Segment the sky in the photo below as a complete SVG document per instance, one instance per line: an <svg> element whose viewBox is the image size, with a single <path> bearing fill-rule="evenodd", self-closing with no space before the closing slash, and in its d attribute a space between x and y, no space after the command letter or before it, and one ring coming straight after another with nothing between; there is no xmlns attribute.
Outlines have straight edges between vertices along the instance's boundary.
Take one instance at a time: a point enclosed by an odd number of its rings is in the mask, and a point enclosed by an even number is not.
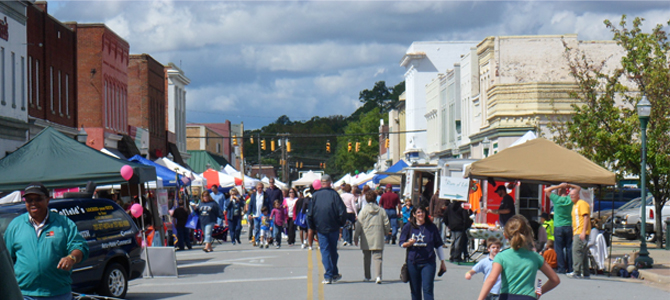
<svg viewBox="0 0 670 300"><path fill-rule="evenodd" d="M611 40L612 35L602 22L608 18L616 24L625 13L631 21L635 17L645 17L644 27L648 31L656 24L666 24L670 18L670 1L354 1L163 1L48 1L48 12L62 22L103 23L130 43L130 54L148 53L166 66L171 61L182 69L191 82L186 88L187 107L186 118L188 123L244 122L246 129L261 128L285 114L292 120L308 120L315 116L349 115L360 106L359 92L373 87L375 82L384 80L390 87L402 81L405 70L399 63L413 41L479 41L489 36L514 35L578 34L579 40Z"/></svg>

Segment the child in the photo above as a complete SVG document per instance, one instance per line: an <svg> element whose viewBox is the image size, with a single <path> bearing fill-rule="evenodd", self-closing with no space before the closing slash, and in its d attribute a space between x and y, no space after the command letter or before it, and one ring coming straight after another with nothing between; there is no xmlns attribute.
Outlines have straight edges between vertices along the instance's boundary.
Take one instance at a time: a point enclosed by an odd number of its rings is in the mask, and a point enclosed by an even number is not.
<svg viewBox="0 0 670 300"><path fill-rule="evenodd" d="M500 275L501 277L501 283L500 298L512 300L517 299L534 299L556 287L560 282L559 278L550 266L545 262L543 257L537 253L532 251L533 234L526 218L521 215L515 215L508 220L504 227L504 236L509 242L511 248L500 252L494 259L491 271L480 291L479 300L484 300L488 297L491 290ZM538 269L542 271L548 278L547 282L540 288L535 289L535 281Z"/></svg>
<svg viewBox="0 0 670 300"><path fill-rule="evenodd" d="M487 239L487 243L489 254L488 259L484 259L479 261L474 267L465 274L465 279L470 280L474 274L479 273L484 273L484 282L488 278L491 271L494 259L501 249L502 245L501 241L495 237L491 237ZM499 276L490 292L486 298L486 300L498 300L500 292L501 280L500 276Z"/></svg>
<svg viewBox="0 0 670 300"><path fill-rule="evenodd" d="M554 241L552 240L548 240L546 244L545 249L543 252L543 256L546 262L550 265L552 269L556 270L558 266L557 261L557 255L554 249Z"/></svg>
<svg viewBox="0 0 670 300"><path fill-rule="evenodd" d="M410 214L413 208L410 198L406 198L404 204L402 208L402 218L403 224L405 224L409 222Z"/></svg>
<svg viewBox="0 0 670 300"><path fill-rule="evenodd" d="M270 215L270 219L272 220L272 229L274 237L275 242L274 243L277 249L281 248L282 229L286 219L286 213L285 209L281 204L279 200L274 200L274 207Z"/></svg>
<svg viewBox="0 0 670 300"><path fill-rule="evenodd" d="M260 232L259 237L260 239L259 248L264 248L262 247L268 248L268 240L270 233L270 222L271 222L267 207L263 206L261 210L261 215L256 218L255 222L260 225Z"/></svg>

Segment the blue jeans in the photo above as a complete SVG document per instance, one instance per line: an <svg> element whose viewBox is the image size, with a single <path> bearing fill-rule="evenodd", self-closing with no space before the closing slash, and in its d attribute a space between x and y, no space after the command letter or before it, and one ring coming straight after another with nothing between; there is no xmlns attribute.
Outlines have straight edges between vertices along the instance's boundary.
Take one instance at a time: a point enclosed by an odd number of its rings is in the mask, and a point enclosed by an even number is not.
<svg viewBox="0 0 670 300"><path fill-rule="evenodd" d="M184 245L190 249L192 246L190 241L190 237L188 233L189 228L181 227L176 227L177 240L177 245L180 250L184 250Z"/></svg>
<svg viewBox="0 0 670 300"><path fill-rule="evenodd" d="M209 223L211 224L202 225L203 235L205 244L206 243L212 243L212 238L211 234L215 223Z"/></svg>
<svg viewBox="0 0 670 300"><path fill-rule="evenodd" d="M395 208L392 209L385 209L386 212L390 223L392 228L392 234L390 235L386 235L385 240L387 242L391 240L393 237L394 241L397 235L398 227L397 216L397 212Z"/></svg>
<svg viewBox="0 0 670 300"><path fill-rule="evenodd" d="M434 260L433 262L420 264L415 264L408 261L409 280L412 300L421 300L423 291L423 300L433 300L434 298L433 292L434 288L434 280L436 273L436 263Z"/></svg>
<svg viewBox="0 0 670 300"><path fill-rule="evenodd" d="M260 243L260 230L261 224L254 219L254 224L253 233L255 238L255 242L258 243Z"/></svg>
<svg viewBox="0 0 670 300"><path fill-rule="evenodd" d="M557 261L558 265L557 272L560 273L568 273L573 271L572 264L573 266L572 251L572 243L573 239L572 234L573 230L571 226L562 226L558 227L555 227L554 231L555 243L555 249L557 257Z"/></svg>
<svg viewBox="0 0 670 300"><path fill-rule="evenodd" d="M278 225L273 222L272 226L273 228L273 233L274 242L275 242L277 246L281 246L282 235L283 227Z"/></svg>
<svg viewBox="0 0 670 300"><path fill-rule="evenodd" d="M334 277L339 274L337 263L339 257L337 251L337 244L339 237L339 231L334 231L329 233L317 233L318 237L318 241L320 248L322 259L322 263L325 270L324 275L324 279L328 280Z"/></svg>
<svg viewBox="0 0 670 300"><path fill-rule="evenodd" d="M233 216L229 221L229 229L231 240L233 244L240 241L241 227L242 229L241 222L241 216Z"/></svg>

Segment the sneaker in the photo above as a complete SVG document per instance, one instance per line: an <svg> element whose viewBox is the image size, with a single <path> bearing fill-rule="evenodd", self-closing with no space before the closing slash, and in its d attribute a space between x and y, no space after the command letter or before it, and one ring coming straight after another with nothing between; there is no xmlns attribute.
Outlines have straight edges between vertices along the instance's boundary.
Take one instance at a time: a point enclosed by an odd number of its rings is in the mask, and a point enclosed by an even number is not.
<svg viewBox="0 0 670 300"><path fill-rule="evenodd" d="M377 284L381 284L382 282L381 277L377 277L376 282Z"/></svg>
<svg viewBox="0 0 670 300"><path fill-rule="evenodd" d="M364 278L364 280L362 281L366 282L370 282L371 280L371 278Z"/></svg>
<svg viewBox="0 0 670 300"><path fill-rule="evenodd" d="M234 241L232 241L232 245L236 245L236 242Z"/></svg>
<svg viewBox="0 0 670 300"><path fill-rule="evenodd" d="M333 282L336 282L340 280L341 278L342 280L342 275L340 274L335 275L332 279Z"/></svg>
<svg viewBox="0 0 670 300"><path fill-rule="evenodd" d="M568 278L577 279L582 279L582 276L573 272L569 272L571 273L566 273L566 275Z"/></svg>
<svg viewBox="0 0 670 300"><path fill-rule="evenodd" d="M277 244L276 249L280 249L280 246L278 245Z"/></svg>
<svg viewBox="0 0 670 300"><path fill-rule="evenodd" d="M347 241L343 242L343 244L341 245L346 246L349 244L346 242Z"/></svg>
<svg viewBox="0 0 670 300"><path fill-rule="evenodd" d="M314 249L310 246L309 248L308 246L308 250L312 250Z"/></svg>
<svg viewBox="0 0 670 300"><path fill-rule="evenodd" d="M324 279L322 282L322 284L331 284L333 283L332 279Z"/></svg>
<svg viewBox="0 0 670 300"><path fill-rule="evenodd" d="M308 246L306 244L302 244L301 247L301 249L304 249ZM311 250L311 247L310 248Z"/></svg>
<svg viewBox="0 0 670 300"><path fill-rule="evenodd" d="M270 247L269 246L268 244L265 244L265 247L266 249Z"/></svg>

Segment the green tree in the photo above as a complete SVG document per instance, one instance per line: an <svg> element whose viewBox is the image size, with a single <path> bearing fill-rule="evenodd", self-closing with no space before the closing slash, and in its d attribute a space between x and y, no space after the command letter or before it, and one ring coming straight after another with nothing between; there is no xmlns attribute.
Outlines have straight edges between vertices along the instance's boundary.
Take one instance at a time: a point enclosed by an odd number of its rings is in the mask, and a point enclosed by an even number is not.
<svg viewBox="0 0 670 300"><path fill-rule="evenodd" d="M591 62L585 55L566 46L566 53L572 75L575 79L579 89L570 95L581 101L581 105L573 105L574 113L570 120L557 120L553 127L556 142L572 149L577 149L581 154L595 162L616 172L620 180L624 173L640 175L641 171L641 159L640 122L635 108L642 95L646 94L653 107L647 130L647 187L655 199L656 228L661 228L662 208L670 196L670 67L668 60L670 45L662 24L657 25L650 34L642 32L641 27L644 19L634 18L631 29L624 14L617 26L606 20L604 22L614 35L613 39L626 52L621 60L621 66L612 72L605 73L602 68L604 62ZM657 244L661 247L663 239L657 238Z"/></svg>
<svg viewBox="0 0 670 300"><path fill-rule="evenodd" d="M375 108L370 111L360 116L359 120L350 122L344 130L345 136L341 136L337 138L337 146L334 161L335 165L341 174L352 173L356 170L364 171L372 168L377 161L379 153L379 143L378 134L370 135L365 135L370 133L379 132L379 127L380 119L384 119L386 123L389 115L381 112L379 108ZM359 152L354 151L357 140L360 143ZM352 142L352 151L348 152L348 143ZM371 139L371 146L367 145Z"/></svg>
<svg viewBox="0 0 670 300"><path fill-rule="evenodd" d="M362 115L370 111L375 108L379 108L382 113L386 113L393 107L394 107L399 100L399 96L405 91L405 82L403 81L392 87L387 87L385 81L378 81L371 90L365 89L359 93L359 101L364 104L356 110L350 117L350 119L357 119Z"/></svg>

